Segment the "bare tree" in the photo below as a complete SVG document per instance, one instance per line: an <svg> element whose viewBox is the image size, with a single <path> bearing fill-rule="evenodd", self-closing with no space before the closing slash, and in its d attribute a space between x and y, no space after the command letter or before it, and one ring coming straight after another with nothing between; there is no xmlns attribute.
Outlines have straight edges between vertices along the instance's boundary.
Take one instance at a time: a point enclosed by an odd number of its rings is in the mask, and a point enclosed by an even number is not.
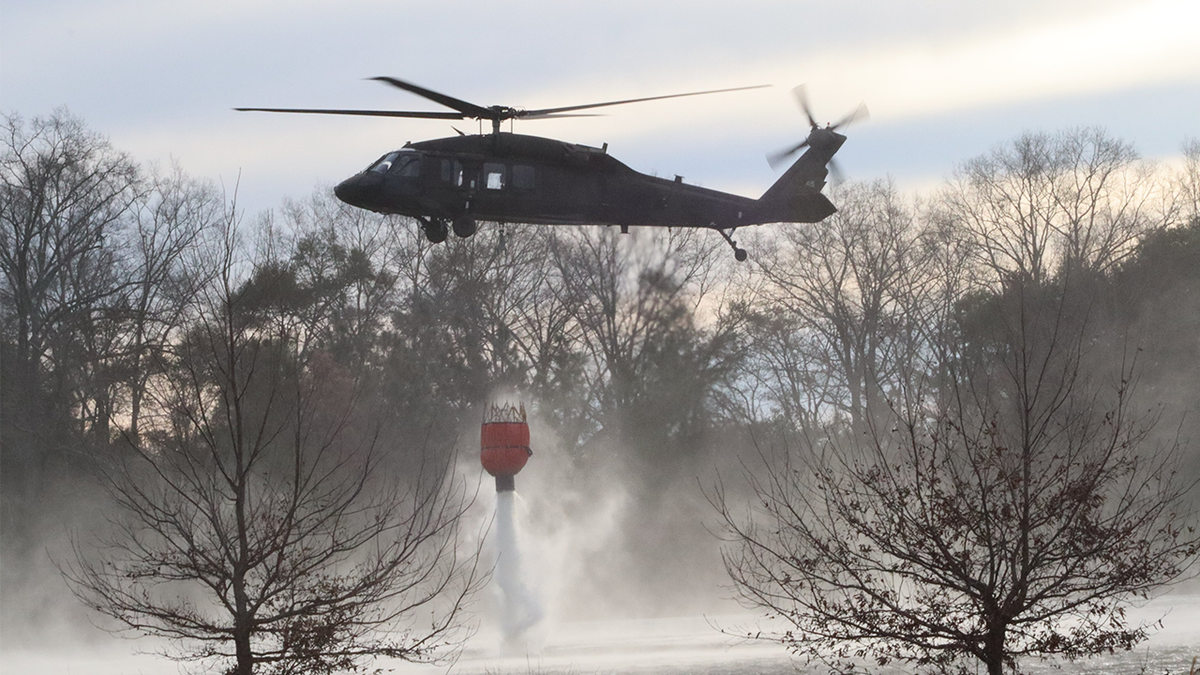
<svg viewBox="0 0 1200 675"><path fill-rule="evenodd" d="M218 662L232 674L342 672L373 656L432 661L457 643L467 599L480 583L476 551L460 551L458 522L468 502L440 463L423 461L419 443L389 438L365 403L361 377L321 350L301 351L296 323L283 316L249 312L235 227L229 226L218 249L203 259L219 271L200 291L187 335L177 342L161 377L151 378L139 436L130 436L129 459L107 471L107 484L120 511L111 533L94 544L76 542L76 559L63 570L77 597L92 609L115 620L118 630L172 639L174 658Z"/></svg>
<svg viewBox="0 0 1200 675"><path fill-rule="evenodd" d="M2 196L0 200L0 268L4 270L3 308L11 323L4 337L12 352L5 360L6 376L24 390L8 400L15 426L56 427L40 410L54 411L72 418L72 431L103 446L110 441L110 418L129 415L135 434L146 377L144 353L160 347L178 326L179 310L189 292L180 271L183 255L216 220L222 198L210 186L187 177L177 166L166 172L146 172L63 110L34 120L27 124L13 115L5 119Z"/></svg>
<svg viewBox="0 0 1200 675"><path fill-rule="evenodd" d="M566 303L574 309L572 319L584 355L592 427L611 437L622 438L658 463L670 456L663 440L685 436L707 422L711 393L736 355L733 351L733 327L699 317L701 306L712 301L721 280L716 247L698 242L695 231L680 231L636 244L609 229L595 229L555 240L554 260L567 295Z"/></svg>
<svg viewBox="0 0 1200 675"><path fill-rule="evenodd" d="M224 205L222 195L209 184L189 177L176 165L167 170L150 172L145 189L131 206L128 232L121 242L120 272L126 282L120 294L119 310L104 318L119 333L112 350L96 359L112 374L105 383L111 390L98 398L96 425L104 430L97 435L106 441L110 438L109 423L112 418L127 419L126 431L136 442L139 432L142 404L150 379L156 375L155 365L163 362L163 351L179 338L191 295L214 271L211 266L187 265L189 257L202 246L205 238L219 229Z"/></svg>
<svg viewBox="0 0 1200 675"><path fill-rule="evenodd" d="M939 197L940 204L975 242L976 261L999 274L1018 274L1041 284L1063 265L1094 273L1107 272L1132 252L1140 233L1164 222L1163 197L1151 166L1139 160L1132 146L1092 127L1053 134L1026 134L987 155L965 162Z"/></svg>
<svg viewBox="0 0 1200 675"><path fill-rule="evenodd" d="M914 347L905 338L917 335L906 322L919 320L914 306L923 249L918 246L913 214L890 183L878 182L871 184L851 184L842 189L839 212L818 227L789 229L776 254L760 265L759 271L768 281L762 314L776 321L781 308L804 336L764 344L768 348L794 350L798 345L808 353L777 353L776 362L805 372L778 371L780 393L793 392L794 383L804 381L816 366L824 380L818 387L806 383L803 396L822 391L818 415L829 418L832 409L848 415L857 434L864 432L869 416L879 414L885 405L883 391L906 361L912 360ZM795 399L785 406L799 408L806 404Z"/></svg>
<svg viewBox="0 0 1200 675"><path fill-rule="evenodd" d="M1184 223L1200 219L1200 138L1188 138L1182 145L1184 163L1178 179L1180 198L1183 208Z"/></svg>
<svg viewBox="0 0 1200 675"><path fill-rule="evenodd" d="M61 111L48 118L35 118L28 126L17 116L5 116L0 213L0 260L4 274L5 305L10 314L16 358L23 363L36 363L46 355L58 332L70 332L69 320L94 303L115 291L111 283L94 283L96 275L104 275L111 262L105 245L138 195L138 169L128 157L115 151L104 139L87 131L80 121Z"/></svg>
<svg viewBox="0 0 1200 675"><path fill-rule="evenodd" d="M1192 485L1176 480L1173 452L1151 434L1155 416L1137 413L1131 401L1135 363L1122 363L1115 387L1093 386L1086 363L1086 305L1063 288L1013 284L978 310L992 319L994 330L967 343L941 343L938 353L946 362L949 395L915 386L893 400L891 417L866 435L810 437L795 451L769 463L767 476L753 481L754 498L748 515L729 502L719 487L712 496L730 538L725 565L742 599L786 623L785 630L764 634L799 653L853 669L855 659L898 660L936 669L970 672L965 661L975 659L996 675L1026 655L1079 657L1130 648L1148 635L1148 626L1126 624L1124 604L1185 576L1200 551L1200 538L1184 501Z"/></svg>
<svg viewBox="0 0 1200 675"><path fill-rule="evenodd" d="M120 273L121 253L118 243L132 203L140 197L141 187L136 164L62 110L29 121L7 114L0 129L0 408L0 477L6 561L5 581L24 566L13 563L30 551L47 496L58 475L71 471L79 462L59 463L86 445L82 437L103 435L96 404L116 374L99 362L110 356L121 335L109 318L120 311L120 296L127 283Z"/></svg>
<svg viewBox="0 0 1200 675"><path fill-rule="evenodd" d="M818 336L808 329L804 319L789 311L779 311L780 307L773 303L759 303L758 307L748 305L743 308L746 314L742 330L747 356L738 380L731 386L730 398L737 397L741 400L738 417L747 420L762 420L779 419L791 427L806 432L819 429L825 424L830 410L838 405L845 388L837 385L838 379L829 377L827 354Z"/></svg>

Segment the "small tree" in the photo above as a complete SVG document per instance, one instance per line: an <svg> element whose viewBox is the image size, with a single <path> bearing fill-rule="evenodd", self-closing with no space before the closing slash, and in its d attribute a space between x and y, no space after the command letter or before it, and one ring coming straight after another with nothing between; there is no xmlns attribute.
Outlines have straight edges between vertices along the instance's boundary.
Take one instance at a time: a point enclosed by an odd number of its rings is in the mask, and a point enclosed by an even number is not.
<svg viewBox="0 0 1200 675"><path fill-rule="evenodd" d="M172 639L177 647L171 657L228 664L229 674L344 672L371 655L430 661L455 643L466 599L479 583L474 554L465 557L458 548L457 525L467 504L462 493L447 482L445 467L410 458L408 475L387 470L403 463L382 453L383 433L363 402L362 379L324 353L302 350L293 322L278 314L248 312L250 286L237 287L238 250L231 227L224 240L213 282L201 292L187 336L175 346L164 375L149 386L139 435L130 439L130 459L106 471L107 484L124 517L113 518L113 533L94 547L76 544L76 561L63 570L78 598L95 611L115 619L120 630ZM430 620L417 624L413 613L421 607Z"/></svg>
<svg viewBox="0 0 1200 675"><path fill-rule="evenodd" d="M865 436L808 438L799 454L771 464L767 478L752 481L755 507L747 518L730 506L721 488L711 495L733 544L726 552L726 567L741 598L788 624L786 630L765 634L799 653L852 669L854 659L897 660L948 671L974 657L995 675L1025 656L1084 656L1130 648L1148 635L1146 626L1126 624L1123 604L1183 576L1197 557L1200 538L1180 509L1189 487L1174 480L1173 455L1150 435L1154 415L1134 414L1132 365L1124 364L1112 392L1091 385L1087 378L1083 305L1059 290L1017 283L981 304L995 331L967 344L935 344L949 377L936 388L909 387L893 406L891 422Z"/></svg>

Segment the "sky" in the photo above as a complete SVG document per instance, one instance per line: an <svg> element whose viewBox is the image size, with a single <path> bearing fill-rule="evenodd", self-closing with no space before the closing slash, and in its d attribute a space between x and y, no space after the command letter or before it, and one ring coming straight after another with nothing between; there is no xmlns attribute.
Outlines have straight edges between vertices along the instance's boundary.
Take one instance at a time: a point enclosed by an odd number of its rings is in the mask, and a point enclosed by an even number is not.
<svg viewBox="0 0 1200 675"><path fill-rule="evenodd" d="M808 130L790 90L804 83L818 121L834 121L865 101L872 117L850 127L838 161L847 177L866 180L892 178L904 190L929 191L960 164L1028 131L1053 132L1077 126L1101 126L1152 160L1177 161L1183 141L1200 135L1200 6L1196 0L1007 0L1003 3L954 0L846 0L820 3L791 0L592 1L254 0L0 0L0 110L30 118L64 107L141 162L179 163L186 172L238 190L239 205L254 212L331 186L402 143L479 130L471 121L354 118L233 112L235 106L446 110L431 102L366 78L386 74L481 105L538 108L769 83L770 88L609 108L602 117L516 122L515 131L600 146L636 170L755 197L776 180L765 154L800 141Z"/></svg>

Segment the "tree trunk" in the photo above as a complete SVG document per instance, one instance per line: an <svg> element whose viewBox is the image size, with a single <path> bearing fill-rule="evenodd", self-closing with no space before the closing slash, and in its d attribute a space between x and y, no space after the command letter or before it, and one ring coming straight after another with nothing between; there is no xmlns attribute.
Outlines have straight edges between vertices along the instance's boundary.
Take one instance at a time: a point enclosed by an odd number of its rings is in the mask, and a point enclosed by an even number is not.
<svg viewBox="0 0 1200 675"><path fill-rule="evenodd" d="M236 667L231 675L253 675L253 669L254 661L250 643L251 631L247 622L246 624L236 626L234 633L234 638L236 654Z"/></svg>
<svg viewBox="0 0 1200 675"><path fill-rule="evenodd" d="M1004 664L1006 631L1003 625L998 626L994 625L990 629L985 639L984 652L984 661L987 668L988 675L1003 675Z"/></svg>

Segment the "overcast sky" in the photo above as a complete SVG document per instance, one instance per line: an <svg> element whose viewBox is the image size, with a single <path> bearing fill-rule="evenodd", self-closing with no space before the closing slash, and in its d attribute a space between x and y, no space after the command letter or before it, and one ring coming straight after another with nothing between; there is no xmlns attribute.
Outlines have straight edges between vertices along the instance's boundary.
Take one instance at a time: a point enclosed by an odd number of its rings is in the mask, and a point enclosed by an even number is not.
<svg viewBox="0 0 1200 675"><path fill-rule="evenodd" d="M443 110L435 104L364 77L394 76L482 105L536 108L745 85L772 84L768 89L610 108L604 117L517 123L516 131L600 146L635 169L756 197L776 178L764 154L800 140L807 130L789 90L804 82L818 118L834 121L864 100L872 112L869 121L853 126L839 158L848 176L864 179L892 176L906 189L924 189L951 173L956 165L1022 133L1097 125L1134 144L1143 156L1170 161L1186 138L1200 136L1200 5L1196 0L907 0L845 0L816 3L776 0L658 2L651 0L466 2L383 0L184 0L0 0L0 108L30 118L64 106L141 161L177 159L190 174L239 185L242 204L255 211L336 183L403 142L454 135L449 122L235 113L234 106L325 107ZM474 122L454 123L475 132Z"/></svg>

